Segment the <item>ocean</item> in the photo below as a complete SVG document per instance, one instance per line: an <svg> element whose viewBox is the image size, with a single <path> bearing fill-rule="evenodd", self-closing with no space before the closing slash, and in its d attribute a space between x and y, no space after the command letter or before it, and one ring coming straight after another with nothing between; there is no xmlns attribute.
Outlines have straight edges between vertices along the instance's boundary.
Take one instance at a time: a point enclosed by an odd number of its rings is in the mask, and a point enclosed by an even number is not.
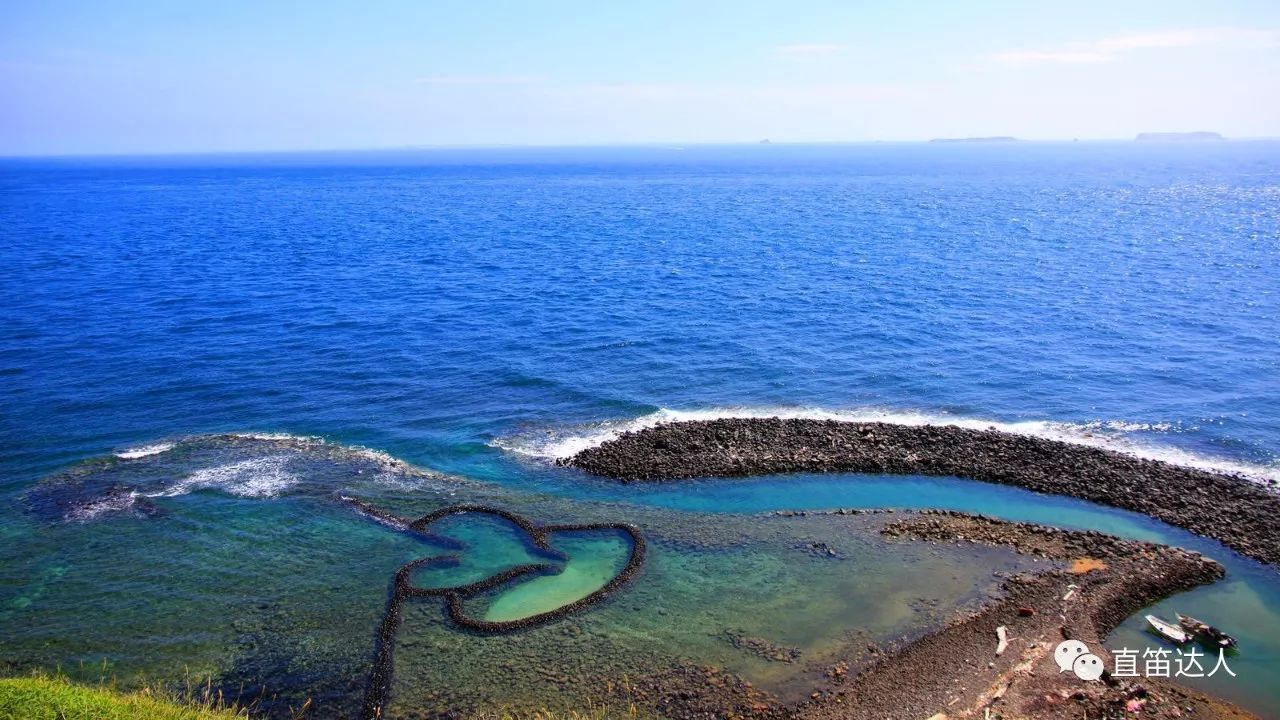
<svg viewBox="0 0 1280 720"><path fill-rule="evenodd" d="M1280 583L1275 573L1212 543L1129 513L955 479L830 476L621 487L554 466L554 460L622 431L672 419L767 415L991 426L1244 475L1261 483L1280 481L1280 140L1194 144L1076 143L787 145L465 150L0 160L0 644L0 667L92 667L156 675L170 661L230 683L288 667L296 692L348 702L356 691L332 680L364 665L391 571L415 551L330 499L351 487L397 508L454 495L526 499L549 514L636 514L676 537L687 518L805 507L953 507L1193 545L1228 564L1228 581L1161 603L1162 610L1197 608L1244 636L1236 677L1194 682L1258 711L1280 706ZM906 626L867 597L857 609L830 606L784 632L808 652L823 653L817 625L839 621L889 637ZM390 558L340 594L324 571L385 546ZM696 598L695 583L735 576L722 557L698 557L670 576ZM784 696L802 694L805 679L744 661L739 669ZM65 478L93 478L83 493L44 502L35 487ZM1111 644L1153 643L1135 618L1115 632ZM402 683L440 681L408 652ZM978 578L961 574L946 602L965 602ZM785 562L763 550L751 566L782 574ZM866 576L886 583L890 570L868 553Z"/></svg>

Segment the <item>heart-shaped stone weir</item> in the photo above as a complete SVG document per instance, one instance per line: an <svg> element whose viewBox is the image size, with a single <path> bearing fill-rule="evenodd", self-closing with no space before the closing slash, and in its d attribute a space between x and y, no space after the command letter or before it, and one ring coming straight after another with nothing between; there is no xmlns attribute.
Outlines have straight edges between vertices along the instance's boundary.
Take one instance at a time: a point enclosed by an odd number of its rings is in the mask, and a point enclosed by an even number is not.
<svg viewBox="0 0 1280 720"><path fill-rule="evenodd" d="M449 619L463 630L488 634L509 633L549 622L597 603L632 578L644 561L647 546L637 527L625 523L538 525L513 512L493 507L473 505L449 506L407 523L354 500L355 507L383 522L391 523L442 545L462 550L467 545L448 535L437 534L435 526L447 518L468 514L488 516L508 523L536 561L512 565L479 562L477 557L460 554L427 557L405 564L396 573L378 639L376 655L366 689L363 717L380 718L389 697L394 661L394 645L405 602L412 598L443 598ZM438 584L429 581L440 569L450 569L470 581L463 584ZM467 611L468 600L487 594L492 596L481 617ZM625 546L627 561L619 570L609 557ZM553 544L553 538L577 550L589 550L574 556Z"/></svg>

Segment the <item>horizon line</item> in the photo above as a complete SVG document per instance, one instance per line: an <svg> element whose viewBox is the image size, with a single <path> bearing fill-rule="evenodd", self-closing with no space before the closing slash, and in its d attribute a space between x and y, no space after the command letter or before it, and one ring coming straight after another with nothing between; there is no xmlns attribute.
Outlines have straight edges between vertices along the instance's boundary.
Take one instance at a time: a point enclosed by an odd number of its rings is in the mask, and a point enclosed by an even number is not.
<svg viewBox="0 0 1280 720"><path fill-rule="evenodd" d="M423 151L601 149L651 148L678 151L688 148L735 147L875 145L920 145L939 144L992 145L1006 147L1012 143L1042 144L1105 143L1134 143L1141 134L1189 134L1196 131L1147 131L1130 137L1028 138L1013 136L940 136L924 139L818 140L789 141L766 138L755 140L682 142L678 141L653 141L578 143L533 143L413 144L389 146L223 150L165 150L109 151L0 154L0 160L78 159L244 156L249 155L289 155ZM1263 141L1280 140L1280 135L1222 137L1213 140L1193 141L1185 144L1197 144L1220 142ZM972 142L937 143L938 140L972 140ZM1184 144L1175 140L1155 144ZM1004 139L985 142L989 138Z"/></svg>

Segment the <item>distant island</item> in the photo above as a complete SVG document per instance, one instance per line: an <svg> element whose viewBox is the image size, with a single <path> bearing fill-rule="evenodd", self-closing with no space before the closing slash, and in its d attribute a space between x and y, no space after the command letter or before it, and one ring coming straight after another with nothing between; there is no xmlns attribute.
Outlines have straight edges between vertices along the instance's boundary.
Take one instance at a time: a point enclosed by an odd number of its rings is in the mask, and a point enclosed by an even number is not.
<svg viewBox="0 0 1280 720"><path fill-rule="evenodd" d="M1144 132L1136 136L1135 141L1140 142L1176 142L1199 141L1220 141L1225 139L1220 133L1205 131L1196 131L1194 132Z"/></svg>
<svg viewBox="0 0 1280 720"><path fill-rule="evenodd" d="M930 140L930 143L993 143L1016 142L1017 138L1010 136L991 136L989 137L942 138L937 138Z"/></svg>

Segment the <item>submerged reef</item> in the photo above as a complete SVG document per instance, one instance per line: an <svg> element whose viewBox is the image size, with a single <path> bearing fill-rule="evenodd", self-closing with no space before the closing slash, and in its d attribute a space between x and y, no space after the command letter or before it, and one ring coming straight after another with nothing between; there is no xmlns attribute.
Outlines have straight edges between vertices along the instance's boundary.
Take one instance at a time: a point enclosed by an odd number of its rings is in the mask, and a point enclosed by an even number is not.
<svg viewBox="0 0 1280 720"><path fill-rule="evenodd" d="M738 476L804 472L845 472L953 476L1020 487L1038 492L1063 495L1138 512L1219 541L1241 554L1275 565L1280 562L1280 494L1248 479L1134 457L1109 450L1005 432L932 425L920 426L804 419L746 418L672 423L624 434L561 462L594 474L626 481L655 481L717 476Z"/></svg>
<svg viewBox="0 0 1280 720"><path fill-rule="evenodd" d="M414 466L378 451L301 436L228 433L188 436L85 460L41 479L21 495L25 512L45 523L85 522L116 516L152 517L164 514L157 500L211 490L242 498L261 499L308 496L326 499L335 492L353 493L381 485L397 485L432 492L455 487L458 481Z"/></svg>

